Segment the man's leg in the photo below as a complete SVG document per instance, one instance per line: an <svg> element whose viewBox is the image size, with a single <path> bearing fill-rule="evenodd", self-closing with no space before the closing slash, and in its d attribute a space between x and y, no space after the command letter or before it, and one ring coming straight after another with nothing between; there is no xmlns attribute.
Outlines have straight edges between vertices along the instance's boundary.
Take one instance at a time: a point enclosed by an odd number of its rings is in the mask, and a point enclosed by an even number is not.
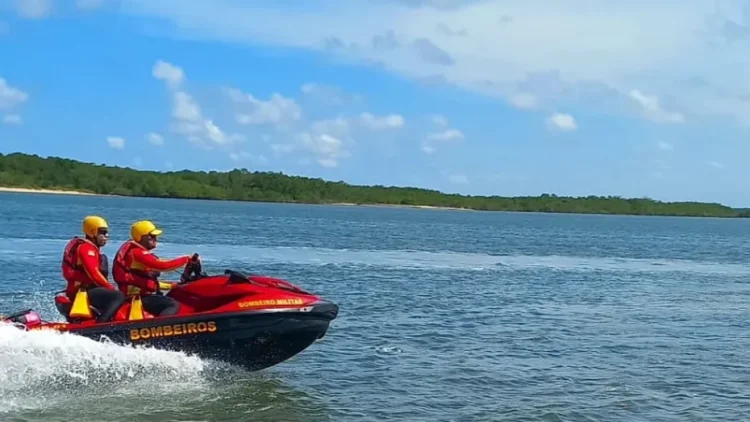
<svg viewBox="0 0 750 422"><path fill-rule="evenodd" d="M143 306L146 311L155 316L168 316L176 314L179 309L179 304L171 298L159 295L148 295L142 297Z"/></svg>
<svg viewBox="0 0 750 422"><path fill-rule="evenodd" d="M122 305L126 299L125 295L120 291L107 289L103 287L97 287L92 289L88 290L88 295L92 306L93 306L99 311L100 315L97 319L97 322L106 322L111 320Z"/></svg>

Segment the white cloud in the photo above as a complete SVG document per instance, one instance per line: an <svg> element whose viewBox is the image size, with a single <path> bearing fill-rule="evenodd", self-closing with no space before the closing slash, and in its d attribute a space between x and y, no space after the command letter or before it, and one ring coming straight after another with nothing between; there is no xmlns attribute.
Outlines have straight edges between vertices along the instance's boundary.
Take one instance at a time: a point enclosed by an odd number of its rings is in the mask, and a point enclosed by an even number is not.
<svg viewBox="0 0 750 422"><path fill-rule="evenodd" d="M5 79L0 77L0 109L11 109L27 101L29 97L29 95L17 88L10 86Z"/></svg>
<svg viewBox="0 0 750 422"><path fill-rule="evenodd" d="M158 60L152 69L152 75L157 79L165 81L170 87L175 88L181 84L185 79L184 71L179 67L161 60Z"/></svg>
<svg viewBox="0 0 750 422"><path fill-rule="evenodd" d="M340 160L351 156L348 145L355 143L351 136L351 124L348 119L341 117L315 121L309 124L306 129L298 131L296 135L291 138L289 143L274 143L269 146L276 156L298 152L312 154L319 165L329 168L337 167ZM309 164L308 158L304 158L299 162Z"/></svg>
<svg viewBox="0 0 750 422"><path fill-rule="evenodd" d="M310 120L297 99L284 96L277 92L264 99L232 87L223 87L221 91L231 107L237 123L244 125L249 138L261 138L276 156L292 153L298 153L314 157L314 161L325 167L337 167L340 160L351 156L351 147L356 143L354 137L376 136L372 132L404 128L406 120L401 114L389 113L378 115L365 111L351 113L351 109L335 117ZM200 146L227 146L235 139L246 139L237 135L228 135L213 120L206 117L206 113L198 102L186 89L186 74L181 67L158 59L152 69L152 76L165 83L173 101L170 130L183 135L190 142ZM356 97L336 87L309 82L300 87L301 96L320 96L326 93L338 93L351 99ZM447 141L463 139L463 134L447 126L447 120L441 116L433 120L436 125L444 124L429 140L434 141ZM233 162L250 158L234 149L226 152ZM159 145L163 142L162 135L153 133L145 135L152 144ZM322 108L311 108L311 115L318 115L327 112ZM277 131L272 142L265 126L269 126ZM267 159L260 155L252 157L257 163Z"/></svg>
<svg viewBox="0 0 750 422"><path fill-rule="evenodd" d="M217 144L223 144L230 141L229 140L223 131L215 124L210 120L204 120L204 126L207 138L213 142Z"/></svg>
<svg viewBox="0 0 750 422"><path fill-rule="evenodd" d="M391 129L397 129L405 126L405 119L400 115L394 113L378 116L368 112L363 112L354 116L347 117L340 115L335 117L308 122L303 119L301 111L292 118L273 120L277 122L276 128L283 131L282 137L287 137L287 142L273 142L270 147L276 156L298 152L312 154L315 158L315 162L324 167L337 167L340 160L351 156L350 147L357 142L353 138L372 136L373 132ZM247 94L242 94L241 98L235 90L234 100L244 99ZM300 162L306 165L313 162L305 157ZM270 143L270 136L263 135L264 142Z"/></svg>
<svg viewBox="0 0 750 422"><path fill-rule="evenodd" d="M345 149L343 143L340 139L327 134L312 134L305 132L299 135L302 144L305 148L313 153L317 157L317 161L321 166L330 168L338 166L338 159L349 157L350 153Z"/></svg>
<svg viewBox="0 0 750 422"><path fill-rule="evenodd" d="M13 125L19 125L23 123L22 117L20 115L16 114L8 114L3 116L3 122L4 124Z"/></svg>
<svg viewBox="0 0 750 422"><path fill-rule="evenodd" d="M383 116L376 116L368 112L363 112L360 116L361 123L366 127L372 130L381 130L402 128L405 124L405 119L400 114L390 114Z"/></svg>
<svg viewBox="0 0 750 422"><path fill-rule="evenodd" d="M440 129L437 131L428 133L422 143L421 150L427 154L432 154L437 151L436 144L442 142L459 142L465 140L465 135L459 130L453 128L449 128L449 123L447 117L440 115L432 116L432 123Z"/></svg>
<svg viewBox="0 0 750 422"><path fill-rule="evenodd" d="M398 129L403 128L405 124L405 120L403 116L394 113L378 116L368 112L362 112L355 118L347 118L340 116L334 118L314 121L311 125L310 129L315 132L320 133L328 133L333 134L338 137L350 137L351 133L356 127L360 127L370 131L378 131Z"/></svg>
<svg viewBox="0 0 750 422"><path fill-rule="evenodd" d="M666 151L671 151L674 149L672 144L663 141L659 141L657 145L659 148L660 149Z"/></svg>
<svg viewBox="0 0 750 422"><path fill-rule="evenodd" d="M557 129L564 131L573 131L577 129L577 124L573 116L569 114L561 113L555 113L549 117L546 121L548 125L552 128Z"/></svg>
<svg viewBox="0 0 750 422"><path fill-rule="evenodd" d="M39 19L47 17L52 12L53 6L52 0L16 0L17 12L21 17L29 19Z"/></svg>
<svg viewBox="0 0 750 422"><path fill-rule="evenodd" d="M338 166L340 159L351 157L351 153L347 148L345 138L340 137L321 131L327 126L321 122L315 122L319 124L312 124L309 130L299 132L287 143L274 143L269 146L276 157L297 152L312 154L315 158L315 160L321 167L333 168ZM310 163L309 158L303 157L298 161L306 165Z"/></svg>
<svg viewBox="0 0 750 422"><path fill-rule="evenodd" d="M724 165L722 163L715 161L711 161L707 163L714 168L720 169L724 168Z"/></svg>
<svg viewBox="0 0 750 422"><path fill-rule="evenodd" d="M202 119L202 113L200 107L191 95L183 91L177 91L174 95L174 106L172 114L176 119L184 122L197 123Z"/></svg>
<svg viewBox="0 0 750 422"><path fill-rule="evenodd" d="M462 132L458 130L454 129L447 129L443 131L431 133L427 135L427 139L431 141L457 141L462 140L465 138Z"/></svg>
<svg viewBox="0 0 750 422"><path fill-rule="evenodd" d="M147 140L152 144L156 146L160 146L164 144L164 140L163 136L157 133L153 132L149 132L146 136Z"/></svg>
<svg viewBox="0 0 750 422"><path fill-rule="evenodd" d="M596 108L626 113L633 112L623 103L634 91L650 93L640 99L670 99L669 105L660 106L680 112L649 109L644 116L663 122L678 122L687 114L722 114L750 123L750 107L739 97L750 93L750 80L746 77L749 16L742 1L724 0L719 8L706 0L605 2L529 0L494 0L451 2L451 7L414 7L419 1L352 1L344 3L322 0L328 7L313 11L308 9L270 8L256 4L222 0L210 2L159 2L148 0L124 0L123 12L171 20L186 36L323 51L337 58L376 64L391 72L419 79L441 79L464 88L493 96L501 96L519 108L541 108L548 112L574 101L585 104L596 99Z"/></svg>
<svg viewBox="0 0 750 422"><path fill-rule="evenodd" d="M640 105L641 105L647 118L660 123L681 123L685 121L685 117L681 113L665 111L661 106L659 99L655 96L645 94L638 90L631 90L630 97Z"/></svg>
<svg viewBox="0 0 750 422"><path fill-rule="evenodd" d="M29 96L26 92L21 91L20 89L10 86L4 78L0 78L0 109L9 110L13 110L28 100ZM20 125L23 121L22 117L17 113L9 113L3 116L2 123L10 125Z"/></svg>
<svg viewBox="0 0 750 422"><path fill-rule="evenodd" d="M106 138L108 145L113 149L121 150L125 147L125 143L126 143L125 139L121 137L115 137L111 136Z"/></svg>
<svg viewBox="0 0 750 422"><path fill-rule="evenodd" d="M186 77L182 68L159 59L152 68L152 74L156 79L164 81L171 93L173 102L171 131L184 135L189 142L207 148L215 146L225 146L243 138L238 134L228 135L211 119L205 117L199 104L183 87Z"/></svg>
<svg viewBox="0 0 750 422"><path fill-rule="evenodd" d="M288 98L278 93L273 93L269 100L265 101L257 99L251 94L242 92L239 89L231 88L224 90L231 99L241 110L236 115L237 122L244 125L262 125L266 124L279 125L300 120L302 117L302 112L300 107L294 99Z"/></svg>

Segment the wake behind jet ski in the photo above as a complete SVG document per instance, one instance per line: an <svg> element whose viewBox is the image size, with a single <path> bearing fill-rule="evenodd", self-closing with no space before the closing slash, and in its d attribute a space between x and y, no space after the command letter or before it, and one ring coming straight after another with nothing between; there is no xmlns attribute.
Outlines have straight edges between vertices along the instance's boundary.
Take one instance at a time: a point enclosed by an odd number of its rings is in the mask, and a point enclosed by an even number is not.
<svg viewBox="0 0 750 422"><path fill-rule="evenodd" d="M225 270L224 274L208 275L202 273L199 263L187 268L177 284L165 294L180 303L180 310L176 315L155 317L142 309L138 295L121 306L112 321L99 323L95 321L99 311L92 307L92 318L67 318L72 303L63 293L54 297L58 310L68 322L44 322L35 310L25 310L6 317L0 317L0 321L10 322L26 330L51 329L83 336L97 340L108 339L113 342L126 345L141 345L196 354L204 358L215 359L243 366L250 370L260 370L280 363L298 354L327 333L330 322L338 316L338 306L283 280L267 276L251 275L232 270Z"/></svg>

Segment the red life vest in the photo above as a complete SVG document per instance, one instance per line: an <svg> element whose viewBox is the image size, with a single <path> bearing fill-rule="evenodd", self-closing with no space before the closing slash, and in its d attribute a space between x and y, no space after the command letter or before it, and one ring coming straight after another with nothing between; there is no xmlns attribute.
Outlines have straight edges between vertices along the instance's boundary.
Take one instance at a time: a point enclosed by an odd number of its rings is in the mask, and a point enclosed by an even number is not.
<svg viewBox="0 0 750 422"><path fill-rule="evenodd" d="M77 237L77 236L69 241L64 250L62 258L61 268L63 276L68 283L66 290L68 295L74 295L77 290L81 288L88 288L96 286L79 262L77 253L80 246L85 243L94 244L86 239ZM107 259L106 255L100 253L97 246L96 250L99 255L99 271L107 278L109 273Z"/></svg>
<svg viewBox="0 0 750 422"><path fill-rule="evenodd" d="M131 251L135 248L142 248L142 246L131 240L122 245L118 251L113 262L113 278L118 285L120 291L126 295L133 295L146 293L134 283L134 279L147 280L151 280L158 284L159 271L148 271L138 268L140 265L134 262L131 255Z"/></svg>

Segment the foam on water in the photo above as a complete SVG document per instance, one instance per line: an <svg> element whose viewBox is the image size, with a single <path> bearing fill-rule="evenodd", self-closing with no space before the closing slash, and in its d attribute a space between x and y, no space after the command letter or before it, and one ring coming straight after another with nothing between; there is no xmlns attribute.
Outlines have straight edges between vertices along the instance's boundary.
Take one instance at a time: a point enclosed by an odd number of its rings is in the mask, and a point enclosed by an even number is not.
<svg viewBox="0 0 750 422"><path fill-rule="evenodd" d="M241 262L243 267L262 264L291 264L313 266L323 266L327 265L405 269L496 271L513 271L535 269L547 269L580 272L602 271L615 272L647 272L651 273L680 272L703 274L750 275L750 265L685 259L675 259L549 255L495 255L484 253L473 253L445 251L341 249L306 247L264 247L249 245L228 245L206 244L189 245L173 243L161 243L158 253L167 256L196 252L200 254L204 262L222 265L228 262ZM20 240L14 239L14 249L0 250L0 256L13 258L15 262L28 259L38 262L48 259L57 261L65 241L50 239ZM111 256L114 252L110 245L104 249ZM24 247L25 242L29 244L28 248Z"/></svg>
<svg viewBox="0 0 750 422"><path fill-rule="evenodd" d="M188 389L200 388L205 380L204 373L210 363L183 353L153 349L121 346L105 341L101 342L75 335L47 330L25 331L6 323L0 323L0 414L22 409L43 407L72 396L92 394L100 397L137 391L146 386L152 392L156 386L167 384L171 390L183 388Z"/></svg>

